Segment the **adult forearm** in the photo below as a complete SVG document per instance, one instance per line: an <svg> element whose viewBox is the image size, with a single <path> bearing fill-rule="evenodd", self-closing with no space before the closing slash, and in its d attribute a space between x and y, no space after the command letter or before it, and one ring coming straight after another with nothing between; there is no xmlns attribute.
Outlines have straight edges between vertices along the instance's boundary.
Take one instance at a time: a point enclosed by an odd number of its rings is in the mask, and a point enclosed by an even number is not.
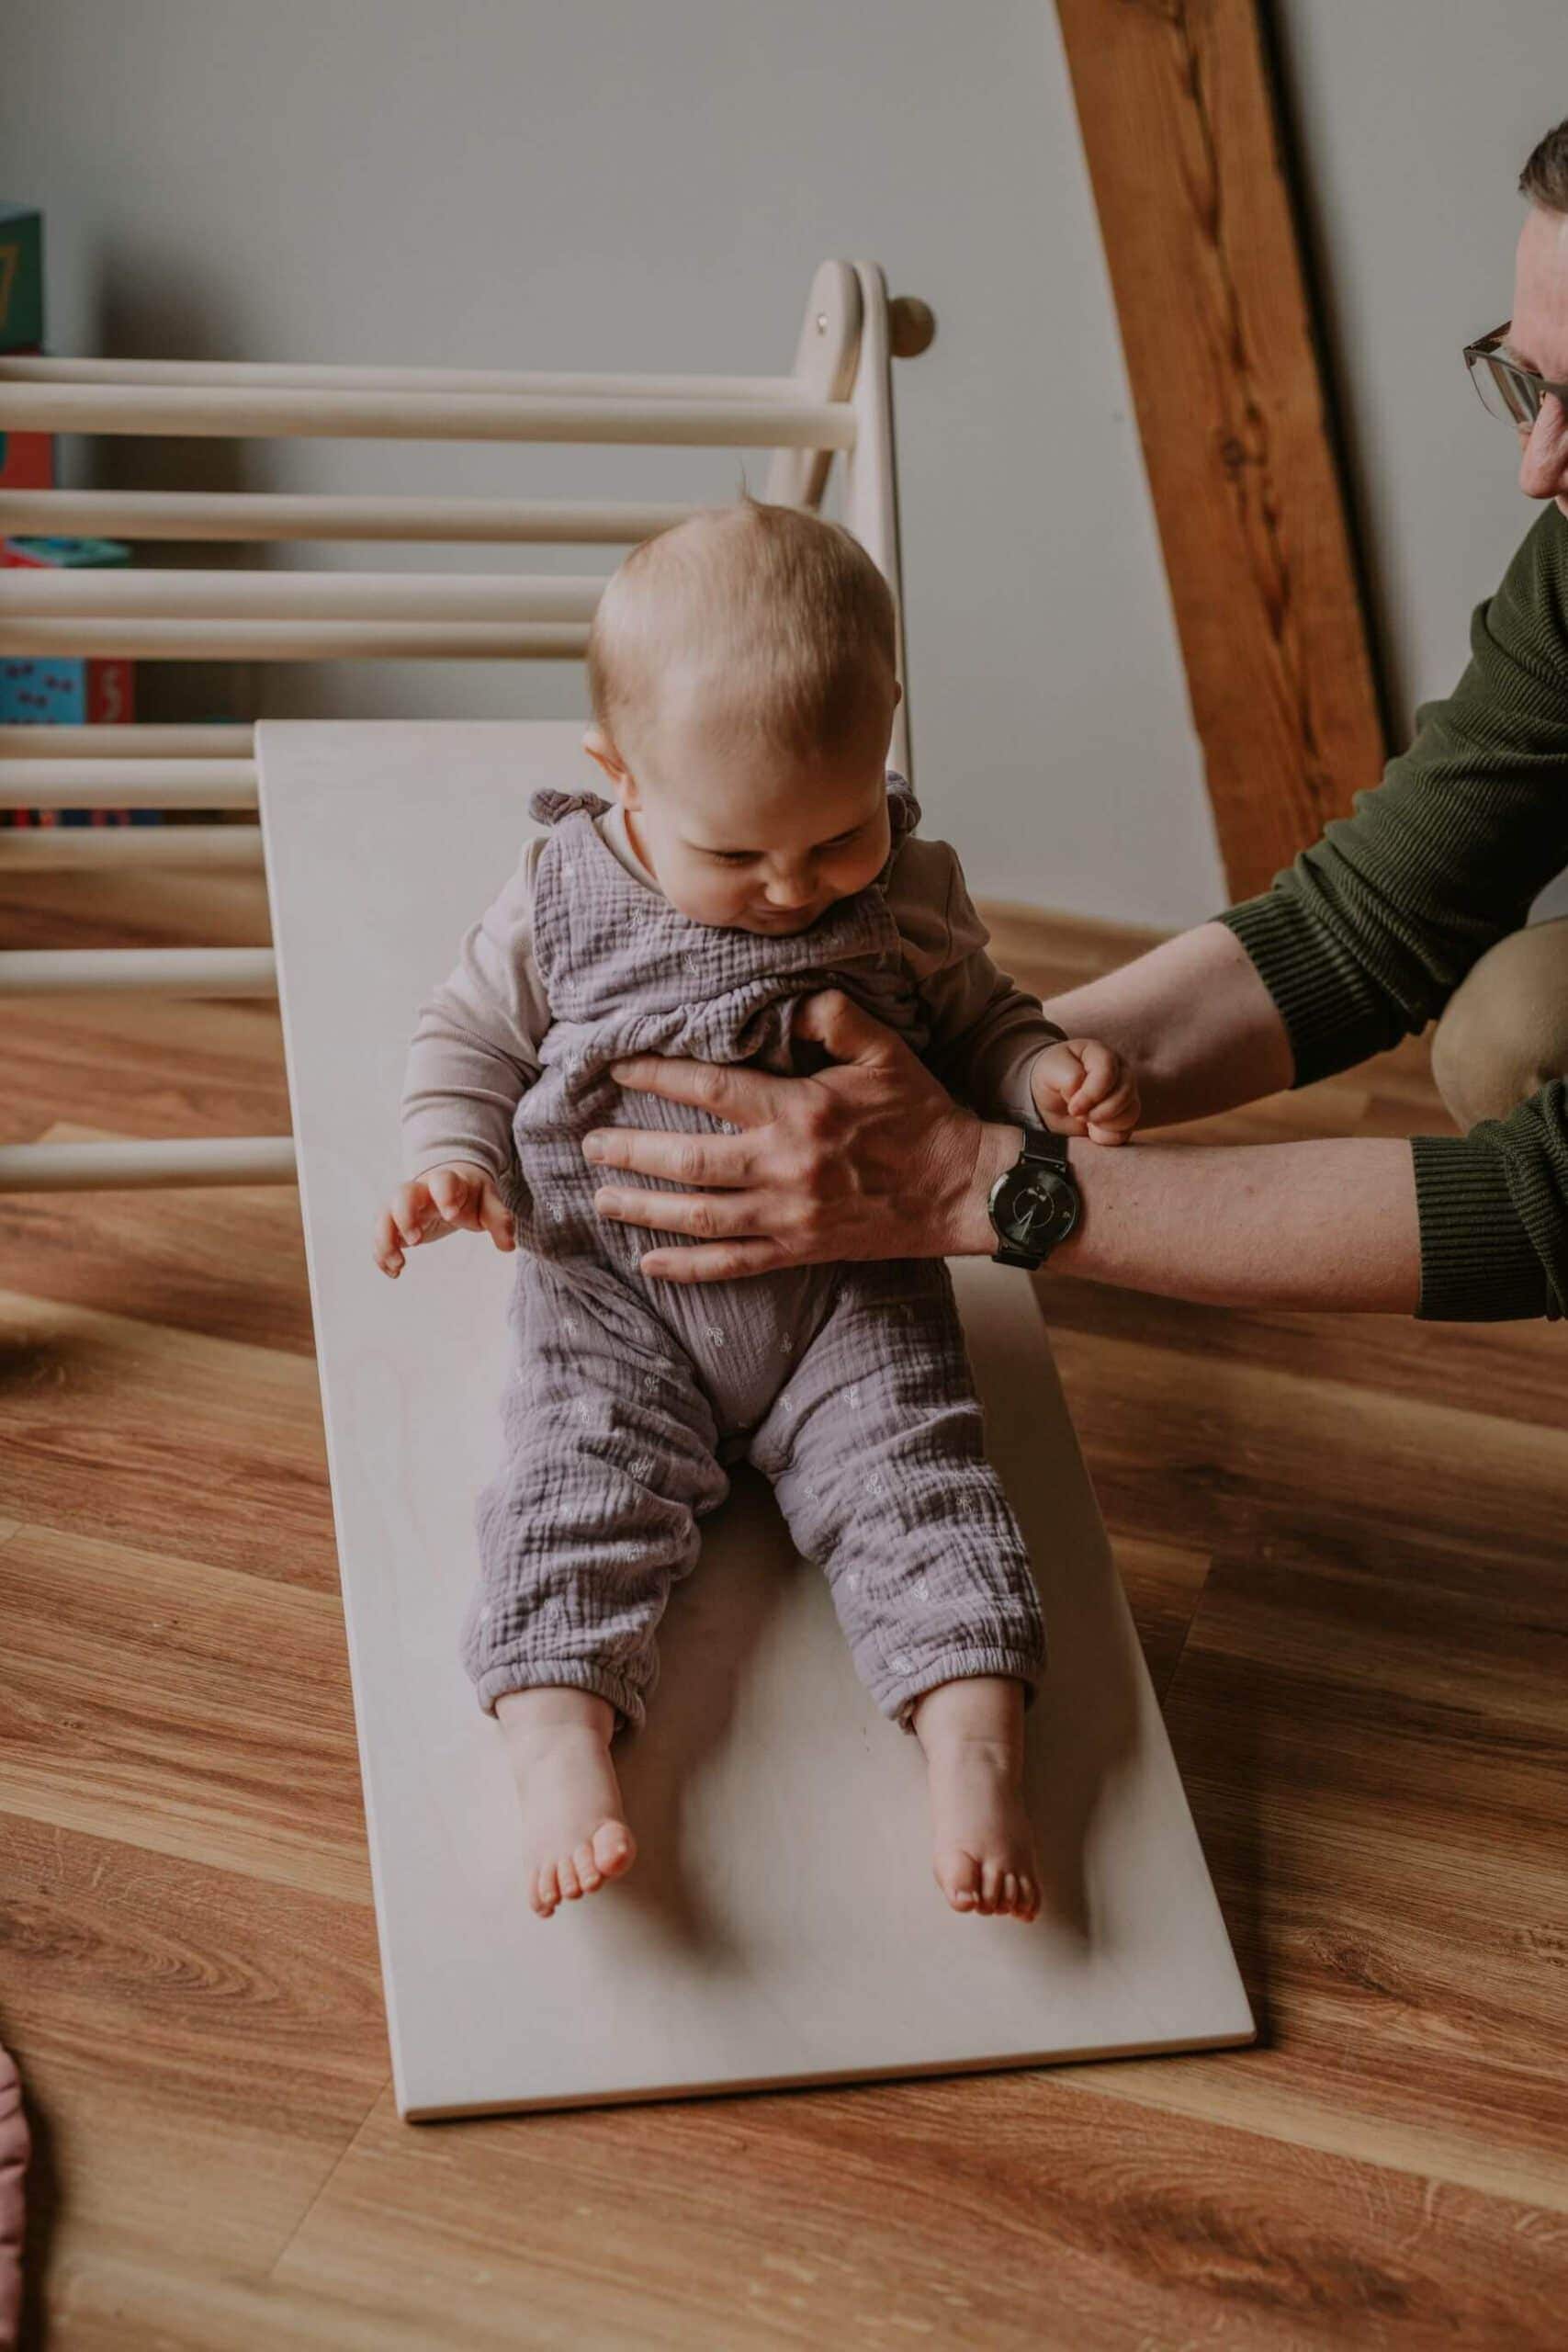
<svg viewBox="0 0 1568 2352"><path fill-rule="evenodd" d="M1351 1139L1220 1148L1142 1144L1113 1151L1075 1141L1068 1148L1085 1203L1079 1229L1050 1259L1053 1272L1209 1304L1414 1314L1421 1293L1420 1237L1411 1150L1404 1141ZM988 1253L995 1245L985 1205L989 1182L1017 1153L1018 1130L988 1125L950 1246L957 1254Z"/></svg>
<svg viewBox="0 0 1568 2352"><path fill-rule="evenodd" d="M1285 1024L1249 956L1231 930L1212 922L1163 943L1129 965L1045 1002L1044 1012L1070 1035L1097 1036L1121 1051L1138 1075L1145 1126L1201 1118L1291 1086L1295 1071Z"/></svg>
<svg viewBox="0 0 1568 2352"><path fill-rule="evenodd" d="M584 1138L584 1156L604 1174L594 1202L602 1216L684 1238L650 1244L640 1263L649 1278L682 1282L725 1281L792 1264L994 1252L987 1200L997 1177L1018 1158L1020 1127L981 1121L953 1101L902 1043L833 991L802 1007L800 1029L828 1048L829 1066L807 1080L647 1057L615 1069L623 1085L690 1104L729 1123L731 1132L704 1135L611 1126ZM1051 1260L1066 1273L1206 1302L1414 1312L1421 1296L1420 1227L1410 1145L1378 1139L1211 1148L1143 1140L1120 1149L1077 1139L1068 1147L1086 1204L1080 1230ZM621 1170L682 1188L656 1191L617 1176Z"/></svg>

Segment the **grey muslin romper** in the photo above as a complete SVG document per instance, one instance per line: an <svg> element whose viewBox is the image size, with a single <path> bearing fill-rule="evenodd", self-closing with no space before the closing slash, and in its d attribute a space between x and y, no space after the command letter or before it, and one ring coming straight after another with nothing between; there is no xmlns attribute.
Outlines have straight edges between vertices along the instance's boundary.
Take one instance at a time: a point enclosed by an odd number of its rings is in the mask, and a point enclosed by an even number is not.
<svg viewBox="0 0 1568 2352"><path fill-rule="evenodd" d="M698 924L630 876L594 827L606 804L589 795L540 794L531 813L552 827L535 872L534 947L554 1020L540 1045L541 1075L518 1102L513 1125L518 1261L509 1321L513 1354L501 1409L505 1457L476 1506L481 1574L463 1624L462 1655L483 1707L519 1687L571 1685L598 1693L637 1726L657 1679L655 1634L672 1580L690 1572L698 1553L697 1523L728 1491L724 1462L748 1457L771 1480L798 1550L824 1568L858 1673L883 1713L906 1724L914 1699L941 1682L973 1674L1018 1676L1032 1692L1044 1661L1036 1586L1017 1525L984 1451L982 1419L946 1268L937 1260L788 1269L731 1283L688 1286L648 1280L637 1264L651 1236L597 1216L592 1202L601 1177L580 1153L584 1134L615 1123L713 1131L710 1114L620 1089L607 1073L613 1060L641 1051L791 1070L817 1049L790 1040L802 997L838 985L919 1050L927 1035L883 891L887 874L792 937ZM919 813L902 779L889 777L895 848Z"/></svg>

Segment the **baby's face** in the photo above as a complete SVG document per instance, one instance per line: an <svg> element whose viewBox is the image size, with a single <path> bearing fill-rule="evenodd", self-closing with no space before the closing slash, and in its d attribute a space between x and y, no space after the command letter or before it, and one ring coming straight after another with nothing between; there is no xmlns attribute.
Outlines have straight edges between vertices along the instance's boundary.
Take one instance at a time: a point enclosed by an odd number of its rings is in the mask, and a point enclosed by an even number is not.
<svg viewBox="0 0 1568 2352"><path fill-rule="evenodd" d="M880 873L891 846L886 776L886 735L876 730L819 763L804 768L762 750L717 753L696 729L665 729L657 738L657 753L638 754L636 773L594 746L594 729L584 742L608 774L621 801L634 847L678 911L701 923L771 934L799 933L818 919L831 904L865 888Z"/></svg>

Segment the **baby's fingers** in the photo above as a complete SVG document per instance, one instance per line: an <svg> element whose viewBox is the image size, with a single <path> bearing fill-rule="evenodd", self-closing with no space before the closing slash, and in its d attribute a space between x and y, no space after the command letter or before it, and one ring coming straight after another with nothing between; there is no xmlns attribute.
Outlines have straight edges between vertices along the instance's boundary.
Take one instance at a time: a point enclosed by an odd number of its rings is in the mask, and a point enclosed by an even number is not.
<svg viewBox="0 0 1568 2352"><path fill-rule="evenodd" d="M376 1219L373 1239L373 1254L375 1262L383 1272L394 1279L400 1274L405 1262L398 1230L391 1210L387 1208L381 1211Z"/></svg>
<svg viewBox="0 0 1568 2352"><path fill-rule="evenodd" d="M442 1225L471 1230L481 1230L481 1187L475 1182L450 1170L439 1170L424 1180L429 1195Z"/></svg>
<svg viewBox="0 0 1568 2352"><path fill-rule="evenodd" d="M496 1248L505 1253L515 1250L514 1219L497 1189L488 1182L483 1188L479 1211L479 1222L491 1237Z"/></svg>
<svg viewBox="0 0 1568 2352"><path fill-rule="evenodd" d="M390 1220L394 1250L400 1242L405 1249L442 1238L449 1229L433 1201L426 1182L422 1177L403 1185L394 1194L385 1216Z"/></svg>
<svg viewBox="0 0 1568 2352"><path fill-rule="evenodd" d="M1119 1144L1129 1140L1137 1126L1141 1112L1141 1101L1135 1081L1129 1076L1104 1102L1095 1107L1088 1115L1088 1132L1090 1139L1098 1143Z"/></svg>
<svg viewBox="0 0 1568 2352"><path fill-rule="evenodd" d="M1083 1073L1077 1087L1071 1092L1068 1108L1077 1115L1086 1115L1108 1100L1126 1076L1125 1065L1113 1050L1095 1040L1074 1041L1074 1050L1079 1057Z"/></svg>
<svg viewBox="0 0 1568 2352"><path fill-rule="evenodd" d="M1076 1103L1090 1120L1098 1124L1131 1125L1135 1124L1141 1105L1135 1080L1126 1074L1112 1090L1098 1101L1088 1104Z"/></svg>

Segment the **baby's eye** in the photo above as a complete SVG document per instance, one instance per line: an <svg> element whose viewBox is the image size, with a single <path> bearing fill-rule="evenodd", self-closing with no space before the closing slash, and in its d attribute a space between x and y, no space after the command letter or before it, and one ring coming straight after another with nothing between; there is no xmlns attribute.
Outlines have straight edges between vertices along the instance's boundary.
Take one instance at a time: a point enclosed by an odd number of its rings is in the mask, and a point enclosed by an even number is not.
<svg viewBox="0 0 1568 2352"><path fill-rule="evenodd" d="M706 854L716 862L722 865L733 866L748 865L752 862L752 853L739 851L710 851Z"/></svg>

